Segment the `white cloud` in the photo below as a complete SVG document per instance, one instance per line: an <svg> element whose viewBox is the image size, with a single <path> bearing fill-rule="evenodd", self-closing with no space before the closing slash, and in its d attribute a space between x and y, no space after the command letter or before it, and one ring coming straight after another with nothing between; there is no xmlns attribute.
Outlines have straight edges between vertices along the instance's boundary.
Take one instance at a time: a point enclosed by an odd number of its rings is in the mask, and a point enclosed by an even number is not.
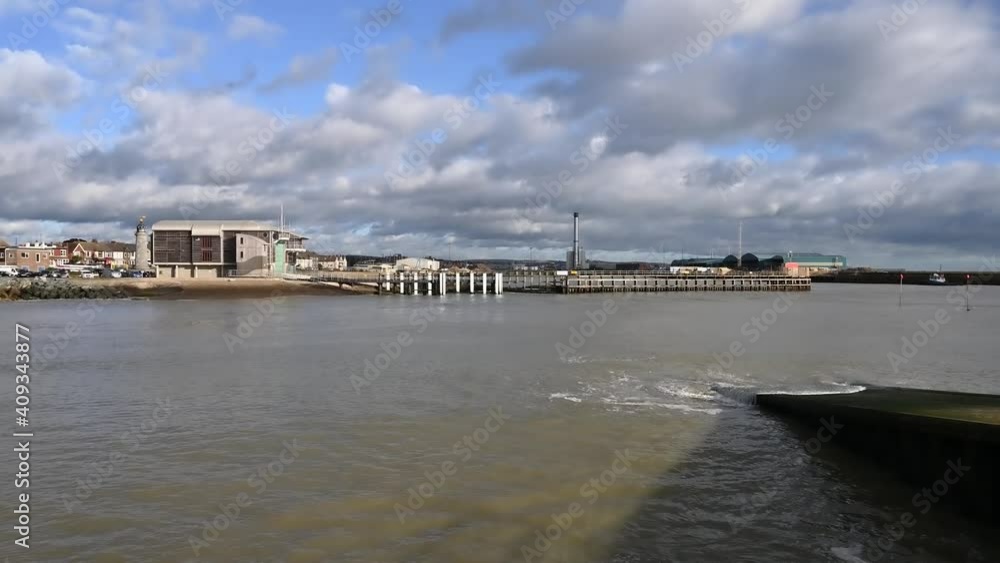
<svg viewBox="0 0 1000 563"><path fill-rule="evenodd" d="M284 28L279 25L271 23L257 16L242 14L236 14L231 21L227 29L227 34L231 39L238 40L250 39L267 40L272 39L284 33Z"/></svg>

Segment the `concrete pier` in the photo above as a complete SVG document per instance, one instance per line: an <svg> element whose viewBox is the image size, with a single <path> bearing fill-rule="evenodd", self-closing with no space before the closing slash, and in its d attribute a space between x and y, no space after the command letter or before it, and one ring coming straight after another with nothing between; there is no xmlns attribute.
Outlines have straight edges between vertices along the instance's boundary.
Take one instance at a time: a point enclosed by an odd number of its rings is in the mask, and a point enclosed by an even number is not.
<svg viewBox="0 0 1000 563"><path fill-rule="evenodd" d="M836 428L831 441L852 449L892 470L918 490L938 488L935 492L942 502L955 505L974 516L1000 521L1000 427L1000 396L897 388L871 388L857 393L820 395L757 394L755 399L760 408L805 422L812 427L820 425Z"/></svg>
<svg viewBox="0 0 1000 563"><path fill-rule="evenodd" d="M506 290L518 292L563 293L569 294L615 292L674 292L727 291L753 292L772 291L810 291L811 284L810 278L768 274L690 275L674 275L657 272L633 271L583 271L577 272L555 271L512 271L514 272L454 273L452 290L456 293L481 294L501 294ZM395 272L385 273L343 272L313 277L315 281L335 282L356 285L366 285L377 289L380 294L429 295L444 295L448 293L449 274L444 272Z"/></svg>
<svg viewBox="0 0 1000 563"><path fill-rule="evenodd" d="M528 272L510 272L505 283L510 291L525 291L571 293L630 292L726 291L810 291L811 283L810 278L781 275L756 274L731 275L675 275L651 272L623 271L612 272L584 271L575 274L550 271L532 271Z"/></svg>

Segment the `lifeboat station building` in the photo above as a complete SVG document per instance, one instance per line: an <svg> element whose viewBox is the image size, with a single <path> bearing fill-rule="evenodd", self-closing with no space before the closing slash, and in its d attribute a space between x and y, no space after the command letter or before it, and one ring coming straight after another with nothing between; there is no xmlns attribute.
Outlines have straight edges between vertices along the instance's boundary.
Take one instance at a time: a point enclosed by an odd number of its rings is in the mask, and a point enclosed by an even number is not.
<svg viewBox="0 0 1000 563"><path fill-rule="evenodd" d="M295 273L296 254L305 252L304 237L269 223L256 221L167 220L157 222L152 226L151 249L152 267L158 278L280 277Z"/></svg>

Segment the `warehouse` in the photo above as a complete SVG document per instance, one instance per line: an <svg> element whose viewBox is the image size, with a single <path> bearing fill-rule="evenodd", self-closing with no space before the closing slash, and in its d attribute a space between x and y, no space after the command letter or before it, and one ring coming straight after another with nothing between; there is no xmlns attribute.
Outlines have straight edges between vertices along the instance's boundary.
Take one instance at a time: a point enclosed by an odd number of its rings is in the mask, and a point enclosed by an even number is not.
<svg viewBox="0 0 1000 563"><path fill-rule="evenodd" d="M168 220L155 223L152 228L152 261L157 277L174 278L212 278L238 276L253 277L280 277L294 272L295 254L305 251L305 237L267 223L254 221Z"/></svg>

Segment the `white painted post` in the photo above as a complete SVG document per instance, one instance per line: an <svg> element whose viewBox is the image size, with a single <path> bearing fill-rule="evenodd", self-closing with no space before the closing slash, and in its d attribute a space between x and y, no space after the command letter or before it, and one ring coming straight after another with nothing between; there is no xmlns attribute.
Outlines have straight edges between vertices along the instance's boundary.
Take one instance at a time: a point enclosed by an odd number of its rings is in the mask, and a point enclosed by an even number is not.
<svg viewBox="0 0 1000 563"><path fill-rule="evenodd" d="M487 295L487 273L483 273L482 276L482 289L483 295Z"/></svg>
<svg viewBox="0 0 1000 563"><path fill-rule="evenodd" d="M455 276L455 290L456 294L462 293L461 292L461 286L460 273L456 271Z"/></svg>
<svg viewBox="0 0 1000 563"><path fill-rule="evenodd" d="M440 295L447 295L447 281L446 277L447 277L446 273L439 273Z"/></svg>
<svg viewBox="0 0 1000 563"><path fill-rule="evenodd" d="M415 272L412 275L412 295L419 295L419 274Z"/></svg>
<svg viewBox="0 0 1000 563"><path fill-rule="evenodd" d="M498 272L497 277L497 289L496 293L498 294L502 294L503 292L503 274Z"/></svg>
<svg viewBox="0 0 1000 563"><path fill-rule="evenodd" d="M404 295L405 291L405 280L404 273L402 272L397 272L397 274L399 285L399 293Z"/></svg>
<svg viewBox="0 0 1000 563"><path fill-rule="evenodd" d="M475 276L473 272L470 272L469 276L470 286L470 294L474 294L475 292Z"/></svg>

